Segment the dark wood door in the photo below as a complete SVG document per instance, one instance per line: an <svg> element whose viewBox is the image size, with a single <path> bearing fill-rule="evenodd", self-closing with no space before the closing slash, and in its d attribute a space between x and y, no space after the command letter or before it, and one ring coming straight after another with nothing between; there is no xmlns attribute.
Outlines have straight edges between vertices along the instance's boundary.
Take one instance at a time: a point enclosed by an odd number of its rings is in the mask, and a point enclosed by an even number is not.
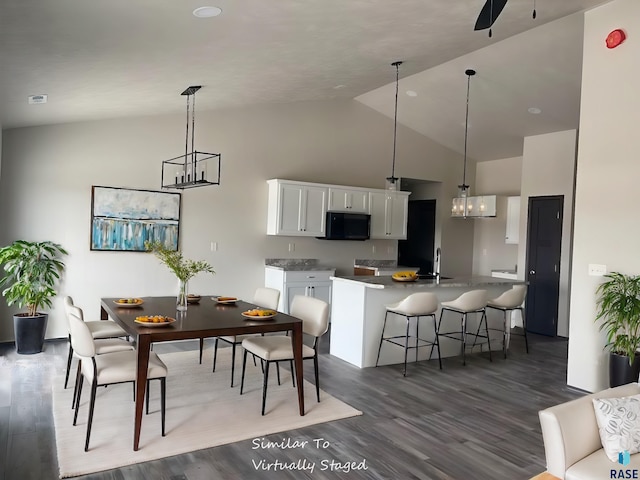
<svg viewBox="0 0 640 480"><path fill-rule="evenodd" d="M527 269L526 278L529 283L527 292L526 305L526 320L527 330L534 333L550 336L555 336L557 331L561 248L563 209L564 196L529 197L529 207L527 243Z"/></svg>
<svg viewBox="0 0 640 480"><path fill-rule="evenodd" d="M436 200L415 200L408 203L407 239L398 241L398 265L413 267L419 267L421 273L433 273L433 263L435 240L435 224Z"/></svg>

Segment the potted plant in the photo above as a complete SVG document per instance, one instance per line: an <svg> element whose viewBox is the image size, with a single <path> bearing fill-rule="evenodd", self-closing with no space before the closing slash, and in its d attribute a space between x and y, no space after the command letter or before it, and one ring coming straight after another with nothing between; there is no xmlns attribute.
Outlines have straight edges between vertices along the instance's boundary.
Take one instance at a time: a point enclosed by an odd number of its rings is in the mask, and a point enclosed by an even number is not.
<svg viewBox="0 0 640 480"><path fill-rule="evenodd" d="M23 240L17 240L10 245L0 248L0 264L3 265L4 274L0 280L0 287L9 307L15 303L21 308L26 307L27 313L19 313L13 316L16 347L19 354L34 354L42 351L48 318L48 314L39 312L39 308L44 306L51 307L53 298L56 294L55 286L64 268L64 264L59 258L67 253L60 245L50 241L38 242L31 242Z"/></svg>
<svg viewBox="0 0 640 480"><path fill-rule="evenodd" d="M187 309L188 301L188 293L187 289L189 280L198 273L204 272L214 274L215 272L210 264L205 261L196 261L184 258L183 254L179 251L168 250L164 245L159 242L145 242L145 248L152 253L175 274L179 281L179 291L176 302L177 310L182 311Z"/></svg>
<svg viewBox="0 0 640 480"><path fill-rule="evenodd" d="M640 347L640 276L627 275L617 272L605 275L606 281L598 286L596 291L598 311L596 321L601 321L600 330L605 330L607 337L607 343L605 347L610 350L609 373L610 386L613 387L632 382L637 382L640 371L640 356L636 355Z"/></svg>

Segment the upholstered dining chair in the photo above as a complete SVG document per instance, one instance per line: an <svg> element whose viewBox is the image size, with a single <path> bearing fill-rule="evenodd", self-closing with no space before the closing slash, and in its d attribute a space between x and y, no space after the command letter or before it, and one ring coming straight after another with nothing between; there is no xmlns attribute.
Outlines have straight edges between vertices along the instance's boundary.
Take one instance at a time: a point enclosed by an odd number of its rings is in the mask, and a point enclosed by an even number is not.
<svg viewBox="0 0 640 480"><path fill-rule="evenodd" d="M318 365L318 352L319 340L326 332L328 328L329 307L328 303L316 298L298 295L293 298L290 310L290 315L298 318L303 321L302 329L303 333L313 338L312 347L303 343L303 360L313 359L317 399L320 402L319 370ZM247 352L261 359L264 366L262 406L262 415L265 415L266 397L270 364L284 361L291 362L294 357L291 337L282 335L272 335L268 336L257 336L246 338L241 342L244 350L240 395L243 391L246 366ZM294 377L293 367L290 374Z"/></svg>
<svg viewBox="0 0 640 480"><path fill-rule="evenodd" d="M280 291L276 289L264 287L258 287L255 292L252 303L260 307L275 310L277 310L280 296ZM232 351L231 372L231 388L234 384L234 377L236 350L237 345L241 345L244 339L254 336L252 333L248 335L226 336L216 337L214 343L213 371L215 372L218 347L218 341L221 340L227 343L231 344Z"/></svg>
<svg viewBox="0 0 640 480"><path fill-rule="evenodd" d="M78 382L78 388L74 410L73 426L76 425L81 400L83 381L85 377L91 384L91 393L84 450L88 452L96 395L97 387L128 382L135 382L137 374L137 353L132 350L122 351L97 355L96 346L89 327L77 316L71 313L69 320L71 335L71 342L75 352L80 358L81 369ZM165 436L165 408L167 367L154 352L150 352L149 363L147 374L148 380L156 379L160 380L161 390L161 426L162 436ZM147 414L149 406L149 388L147 383Z"/></svg>
<svg viewBox="0 0 640 480"><path fill-rule="evenodd" d="M96 354L97 355L129 350L134 350L134 345L131 343L121 338L105 338L103 339L94 339ZM82 321L83 319L83 312L78 306L67 306L67 325L70 339L71 334L70 325L70 317L72 316ZM74 408L78 389L78 385L81 369L81 359L74 351L73 354L78 360L78 364L72 402L72 408Z"/></svg>
<svg viewBox="0 0 640 480"><path fill-rule="evenodd" d="M85 322L94 339L106 339L122 337L128 337L128 334L118 325L114 322L109 320L98 320L96 321L87 321ZM69 335L69 348L66 371L65 378L64 388L67 389L73 355L73 347L71 343L70 333ZM64 297L65 312L68 317L73 307L75 307L72 297L68 296ZM84 321L83 311L79 308L79 317Z"/></svg>

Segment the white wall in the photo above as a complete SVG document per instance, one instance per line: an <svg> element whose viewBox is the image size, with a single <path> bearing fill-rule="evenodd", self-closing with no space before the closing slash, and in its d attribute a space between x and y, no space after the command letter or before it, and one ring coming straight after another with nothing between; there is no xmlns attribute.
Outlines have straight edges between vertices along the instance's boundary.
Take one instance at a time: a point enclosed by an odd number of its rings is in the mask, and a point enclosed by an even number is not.
<svg viewBox="0 0 640 480"><path fill-rule="evenodd" d="M580 131L577 170L569 348L567 380L569 385L589 391L599 390L608 386L608 358L603 348L607 340L594 323L596 311L595 290L602 278L588 276L588 263L606 264L608 270L631 274L640 274L640 257L637 252L640 241L640 226L633 212L633 206L637 204L638 178L640 174L640 163L638 159L638 125L640 121L640 97L637 92L640 73L640 40L637 34L640 29L640 3L636 0L617 0L590 11L585 16L585 29ZM615 49L606 49L604 41L609 32L619 27L627 32L627 41Z"/></svg>
<svg viewBox="0 0 640 480"><path fill-rule="evenodd" d="M522 157L515 157L490 161L479 162L476 167L476 180L472 195L497 195L496 217L484 218L479 218L471 220L474 224L473 275L490 275L493 269L514 269L518 259L518 245L505 243L507 212L507 197L520 195L522 171Z"/></svg>
<svg viewBox="0 0 640 480"><path fill-rule="evenodd" d="M203 294L228 294L250 299L256 287L263 285L265 258L318 258L323 264L336 267L339 274L351 274L354 258L396 258L396 241L332 242L308 238L266 236L267 179L274 178L381 188L391 169L393 121L356 101L329 101L252 107L242 109L199 113L196 125L196 149L222 153L221 185L187 190L182 195L181 247L188 258L209 260L217 272L215 276L199 275L192 280L189 290ZM62 295L71 294L90 319L98 314L100 296L174 295L178 284L170 272L148 253L89 252L91 185L159 189L162 161L184 152L184 118L180 116L161 116L5 130L0 185L0 219L4 243L19 238L56 241L68 249L67 270L52 312L46 337L66 337L66 326L62 313ZM397 175L443 182L443 195L454 196L458 176L450 165L461 165L461 156L399 125L396 170ZM450 236L450 217L443 220L442 237L452 258L470 257L468 239ZM0 342L13 339L11 314L2 301L0 309ZM210 252L211 241L218 241L219 251ZM459 267L471 272L471 260ZM295 243L295 252L287 251L290 242Z"/></svg>
<svg viewBox="0 0 640 480"><path fill-rule="evenodd" d="M520 223L520 242L518 246L518 278L524 279L526 268L526 244L528 220L528 205L530 197L560 195L564 195L561 254L559 289L558 322L557 336L569 336L569 304L571 264L571 242L572 238L574 185L577 133L576 129L548 134L525 137L523 152Z"/></svg>

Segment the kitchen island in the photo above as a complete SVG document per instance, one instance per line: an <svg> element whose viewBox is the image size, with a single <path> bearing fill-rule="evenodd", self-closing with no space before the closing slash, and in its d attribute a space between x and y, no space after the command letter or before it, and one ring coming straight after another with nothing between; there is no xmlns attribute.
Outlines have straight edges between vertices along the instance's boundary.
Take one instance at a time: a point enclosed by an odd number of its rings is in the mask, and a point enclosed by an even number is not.
<svg viewBox="0 0 640 480"><path fill-rule="evenodd" d="M330 354L342 359L360 368L375 366L385 314L385 305L400 301L412 293L428 291L435 293L440 302L453 300L466 291L481 289L487 290L489 298L494 298L515 285L526 283L521 281L482 276L461 277L446 279L421 279L411 282L396 282L390 277L332 276L332 283ZM502 315L498 312L488 311L488 325L501 331L491 331L491 350L502 350ZM404 349L385 342L381 351L379 365L404 363ZM461 342L452 339L440 337L441 357L460 356ZM406 330L406 322L403 318L390 314L385 335L403 335ZM442 321L441 331L454 331L460 329L460 316L448 311ZM427 316L420 319L420 337L429 340L433 339L434 335L433 323ZM480 317L470 314L468 318L468 332L475 331ZM429 359L430 348L419 348L418 360ZM415 352L410 352L409 360L415 360ZM415 335L415 320L412 320L412 334ZM477 345L473 352L481 351ZM434 350L434 360L438 356ZM436 320L441 314L437 311ZM466 353L472 353L470 347Z"/></svg>

